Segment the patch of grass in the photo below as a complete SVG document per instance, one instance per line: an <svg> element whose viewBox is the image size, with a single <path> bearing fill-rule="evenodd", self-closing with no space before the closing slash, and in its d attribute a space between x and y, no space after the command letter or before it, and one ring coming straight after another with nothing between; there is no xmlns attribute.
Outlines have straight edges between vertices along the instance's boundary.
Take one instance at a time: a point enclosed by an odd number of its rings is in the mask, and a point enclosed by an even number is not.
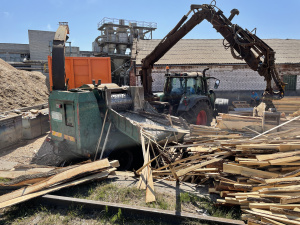
<svg viewBox="0 0 300 225"><path fill-rule="evenodd" d="M57 192L53 194L71 197L125 204L129 205L156 208L166 210L177 210L195 213L197 209L208 215L218 217L233 219L240 219L241 210L237 207L227 207L217 206L207 198L202 198L192 194L185 192L176 197L170 194L157 192L155 194L156 198L156 202L149 203L145 203L146 190L140 190L135 187L124 187L117 183L113 183L106 180L68 188ZM34 205L34 202L30 202L20 204L1 211L0 224L29 224L32 220L36 224L79 224L81 223L96 224L168 224L165 222L160 222L159 218L149 218L141 219L124 216L121 209L116 213L109 212L108 208L99 212L87 211L80 207L71 206L67 209L58 209L54 207L49 207ZM203 224L198 221L188 220L182 224Z"/></svg>
<svg viewBox="0 0 300 225"><path fill-rule="evenodd" d="M11 222L14 221L22 222L22 220L35 214L35 212L33 208L31 207L31 203L30 201L28 202L22 203L15 206L10 207L10 209L9 210L5 210L1 218L0 223L1 224L6 224ZM4 220L2 219L5 218Z"/></svg>
<svg viewBox="0 0 300 225"><path fill-rule="evenodd" d="M226 218L231 219L240 219L241 214L241 210L238 206L228 207L222 206L218 206L216 205L207 198L202 198L198 196L186 192L184 193L180 193L180 199L181 203L190 203L196 207L197 208L201 209L205 212L206 211L210 216Z"/></svg>
<svg viewBox="0 0 300 225"><path fill-rule="evenodd" d="M4 183L10 181L12 179L4 178L0 177L0 183Z"/></svg>
<svg viewBox="0 0 300 225"><path fill-rule="evenodd" d="M116 185L112 183L102 183L104 184L98 186L94 189L90 191L88 198L89 199L94 200L98 200L117 203L129 204L139 200L145 196L145 192L144 190L140 190L135 187L119 187Z"/></svg>

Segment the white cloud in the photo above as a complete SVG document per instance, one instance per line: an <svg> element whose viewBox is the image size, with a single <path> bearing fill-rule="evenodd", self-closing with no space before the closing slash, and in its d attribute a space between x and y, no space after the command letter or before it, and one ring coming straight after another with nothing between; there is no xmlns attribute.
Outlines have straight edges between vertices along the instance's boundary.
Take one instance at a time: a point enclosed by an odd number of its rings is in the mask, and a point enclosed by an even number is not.
<svg viewBox="0 0 300 225"><path fill-rule="evenodd" d="M2 15L7 18L11 17L11 13L9 12L1 12Z"/></svg>
<svg viewBox="0 0 300 225"><path fill-rule="evenodd" d="M47 30L50 31L52 31L52 28L50 24L47 25Z"/></svg>

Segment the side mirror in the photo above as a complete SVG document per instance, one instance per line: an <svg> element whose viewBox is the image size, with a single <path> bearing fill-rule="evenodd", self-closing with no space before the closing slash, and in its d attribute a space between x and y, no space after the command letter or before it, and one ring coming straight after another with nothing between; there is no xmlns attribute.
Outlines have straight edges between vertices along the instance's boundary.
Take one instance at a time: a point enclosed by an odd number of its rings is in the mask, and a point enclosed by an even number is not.
<svg viewBox="0 0 300 225"><path fill-rule="evenodd" d="M218 89L220 82L221 81L217 79L215 82L214 87L214 89Z"/></svg>

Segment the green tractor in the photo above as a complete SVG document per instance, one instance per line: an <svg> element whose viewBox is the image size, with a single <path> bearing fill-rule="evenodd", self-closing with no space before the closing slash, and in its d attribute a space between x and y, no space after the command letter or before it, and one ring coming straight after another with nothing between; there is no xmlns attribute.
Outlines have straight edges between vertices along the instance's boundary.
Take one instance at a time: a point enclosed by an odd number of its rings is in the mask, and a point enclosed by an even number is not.
<svg viewBox="0 0 300 225"><path fill-rule="evenodd" d="M204 69L202 73L193 72L191 73L170 74L168 67L166 76L165 74L166 79L164 87L164 92L158 95L160 98L160 103L156 102L153 104L160 113L167 113L184 118L189 123L199 125L210 125L213 117L217 115L218 112L227 113L228 111L228 99L224 99L216 98L216 94L212 90L208 90L208 79L214 79L215 81L214 88L217 89L219 87L220 81L214 77L206 77L205 73L208 69Z"/></svg>

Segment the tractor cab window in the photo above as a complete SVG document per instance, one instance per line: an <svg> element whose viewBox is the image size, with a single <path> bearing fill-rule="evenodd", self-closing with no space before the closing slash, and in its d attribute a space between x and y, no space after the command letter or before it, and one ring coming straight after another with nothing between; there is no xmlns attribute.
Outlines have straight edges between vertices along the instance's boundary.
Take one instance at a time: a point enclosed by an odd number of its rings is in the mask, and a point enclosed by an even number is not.
<svg viewBox="0 0 300 225"><path fill-rule="evenodd" d="M199 84L198 86L199 80L197 79L186 77L179 78L177 77L175 78L171 78L170 85L170 93L174 95L181 95L185 93L188 95L199 93L199 91L201 90L202 84L200 80L200 90L199 88Z"/></svg>
<svg viewBox="0 0 300 225"><path fill-rule="evenodd" d="M203 91L203 84L202 79L199 78L195 80L196 82L195 88L196 94L201 94Z"/></svg>
<svg viewBox="0 0 300 225"><path fill-rule="evenodd" d="M195 94L196 92L196 80L192 78L188 78L190 79L187 79L187 89L186 87L187 93L188 95Z"/></svg>
<svg viewBox="0 0 300 225"><path fill-rule="evenodd" d="M171 94L180 95L182 95L184 92L185 82L183 78L171 78Z"/></svg>

